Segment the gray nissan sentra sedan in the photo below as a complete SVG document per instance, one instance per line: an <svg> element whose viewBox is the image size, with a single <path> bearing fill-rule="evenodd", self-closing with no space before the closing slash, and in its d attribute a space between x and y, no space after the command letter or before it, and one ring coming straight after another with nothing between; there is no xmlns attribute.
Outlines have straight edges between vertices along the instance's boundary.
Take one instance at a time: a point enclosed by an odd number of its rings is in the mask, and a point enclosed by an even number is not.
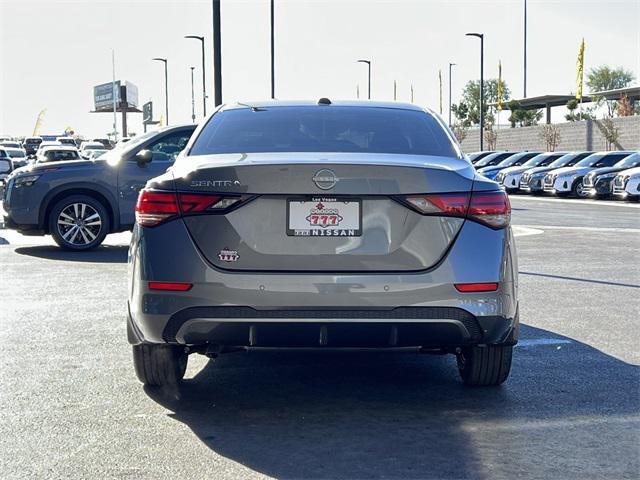
<svg viewBox="0 0 640 480"><path fill-rule="evenodd" d="M389 349L408 347L428 353L456 354L461 377L467 385L500 385L509 375L513 347L518 337L517 263L508 198L496 183L477 174L438 115L410 104L370 102L333 102L324 98L316 102L271 102L223 106L200 125L170 171L149 181L139 195L129 259L128 339L133 346L134 367L140 380L149 386L180 382L184 374L189 353L199 353L214 357L225 352L256 347L373 348Z"/></svg>

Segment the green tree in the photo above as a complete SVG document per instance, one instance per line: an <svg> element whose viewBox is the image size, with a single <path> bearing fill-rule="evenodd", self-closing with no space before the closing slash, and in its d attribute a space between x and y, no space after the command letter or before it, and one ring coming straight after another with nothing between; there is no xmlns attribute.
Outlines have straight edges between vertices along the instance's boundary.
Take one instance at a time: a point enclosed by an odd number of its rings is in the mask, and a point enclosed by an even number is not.
<svg viewBox="0 0 640 480"><path fill-rule="evenodd" d="M452 111L461 124L467 127L474 125L478 125L480 120L480 83L478 79L474 81L469 81L463 89L461 101L457 104L452 105ZM496 103L498 99L497 91L498 79L489 79L484 82L484 109L485 122L495 124L495 114L497 110L495 106L489 107L488 103ZM502 101L506 104L510 97L510 91L503 79L502 84Z"/></svg>
<svg viewBox="0 0 640 480"><path fill-rule="evenodd" d="M621 67L614 68L604 65L596 68L592 68L587 75L587 79L586 83L589 88L590 92L597 92L623 88L628 86L636 79L633 73ZM609 118L613 116L615 109L615 100L607 100L603 97L594 95L593 99L599 107L606 103Z"/></svg>
<svg viewBox="0 0 640 480"><path fill-rule="evenodd" d="M520 107L520 103L514 100L507 104L507 108L510 110L511 114L508 120L511 124L511 128L515 128L517 126L523 127L537 125L538 121L542 118L543 114L542 110L526 110Z"/></svg>
<svg viewBox="0 0 640 480"><path fill-rule="evenodd" d="M592 120L596 118L593 112L593 107L588 108L584 107L582 108L582 112L578 111L579 103L576 99L570 99L566 105L569 113L565 115L565 119L568 121Z"/></svg>

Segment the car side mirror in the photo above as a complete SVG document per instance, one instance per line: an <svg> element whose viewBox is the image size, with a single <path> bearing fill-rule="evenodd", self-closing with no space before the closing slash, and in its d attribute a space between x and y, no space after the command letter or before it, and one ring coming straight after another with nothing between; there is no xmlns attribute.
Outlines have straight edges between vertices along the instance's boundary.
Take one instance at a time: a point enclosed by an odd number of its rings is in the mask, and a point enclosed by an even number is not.
<svg viewBox="0 0 640 480"><path fill-rule="evenodd" d="M153 155L152 151L145 149L144 149L140 151L134 157L137 163L141 166L151 162L152 161Z"/></svg>

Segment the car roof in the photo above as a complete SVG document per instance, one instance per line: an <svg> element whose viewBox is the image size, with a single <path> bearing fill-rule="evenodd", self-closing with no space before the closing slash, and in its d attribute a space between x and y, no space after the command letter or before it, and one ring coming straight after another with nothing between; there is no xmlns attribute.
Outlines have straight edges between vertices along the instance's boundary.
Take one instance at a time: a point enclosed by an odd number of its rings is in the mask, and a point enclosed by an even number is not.
<svg viewBox="0 0 640 480"><path fill-rule="evenodd" d="M68 145L48 145L43 147L41 150L44 151L58 150L61 151L75 151L79 150L76 147Z"/></svg>
<svg viewBox="0 0 640 480"><path fill-rule="evenodd" d="M381 108L398 109L420 111L430 111L414 104L408 103L387 101L387 102L367 100L330 100L330 104L321 103L317 100L265 100L257 101L237 102L221 106L221 110L240 109L254 107L260 108L277 107L309 107L313 106L326 107L336 106L345 107L358 107Z"/></svg>

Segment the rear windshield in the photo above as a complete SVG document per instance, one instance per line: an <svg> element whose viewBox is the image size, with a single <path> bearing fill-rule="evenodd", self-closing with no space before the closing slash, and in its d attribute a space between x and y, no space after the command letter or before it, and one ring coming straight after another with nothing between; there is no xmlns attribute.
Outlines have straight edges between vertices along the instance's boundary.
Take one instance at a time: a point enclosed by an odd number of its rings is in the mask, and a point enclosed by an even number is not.
<svg viewBox="0 0 640 480"><path fill-rule="evenodd" d="M387 108L332 106L312 106L308 107L265 107L256 111L249 108L224 110L214 115L202 130L190 151L190 155L230 153L285 152L353 152L428 155L458 157L457 150L444 129L432 115L421 111Z"/></svg>
<svg viewBox="0 0 640 480"><path fill-rule="evenodd" d="M39 139L33 138L28 138L24 140L24 144L39 144L43 142L43 140L38 138Z"/></svg>
<svg viewBox="0 0 640 480"><path fill-rule="evenodd" d="M16 150L6 150L7 153L10 157L15 158L23 158L26 156L24 151L22 150L14 149Z"/></svg>
<svg viewBox="0 0 640 480"><path fill-rule="evenodd" d="M42 161L57 161L76 160L80 158L76 151L57 151L51 150L53 151L48 151L44 154L45 160Z"/></svg>

